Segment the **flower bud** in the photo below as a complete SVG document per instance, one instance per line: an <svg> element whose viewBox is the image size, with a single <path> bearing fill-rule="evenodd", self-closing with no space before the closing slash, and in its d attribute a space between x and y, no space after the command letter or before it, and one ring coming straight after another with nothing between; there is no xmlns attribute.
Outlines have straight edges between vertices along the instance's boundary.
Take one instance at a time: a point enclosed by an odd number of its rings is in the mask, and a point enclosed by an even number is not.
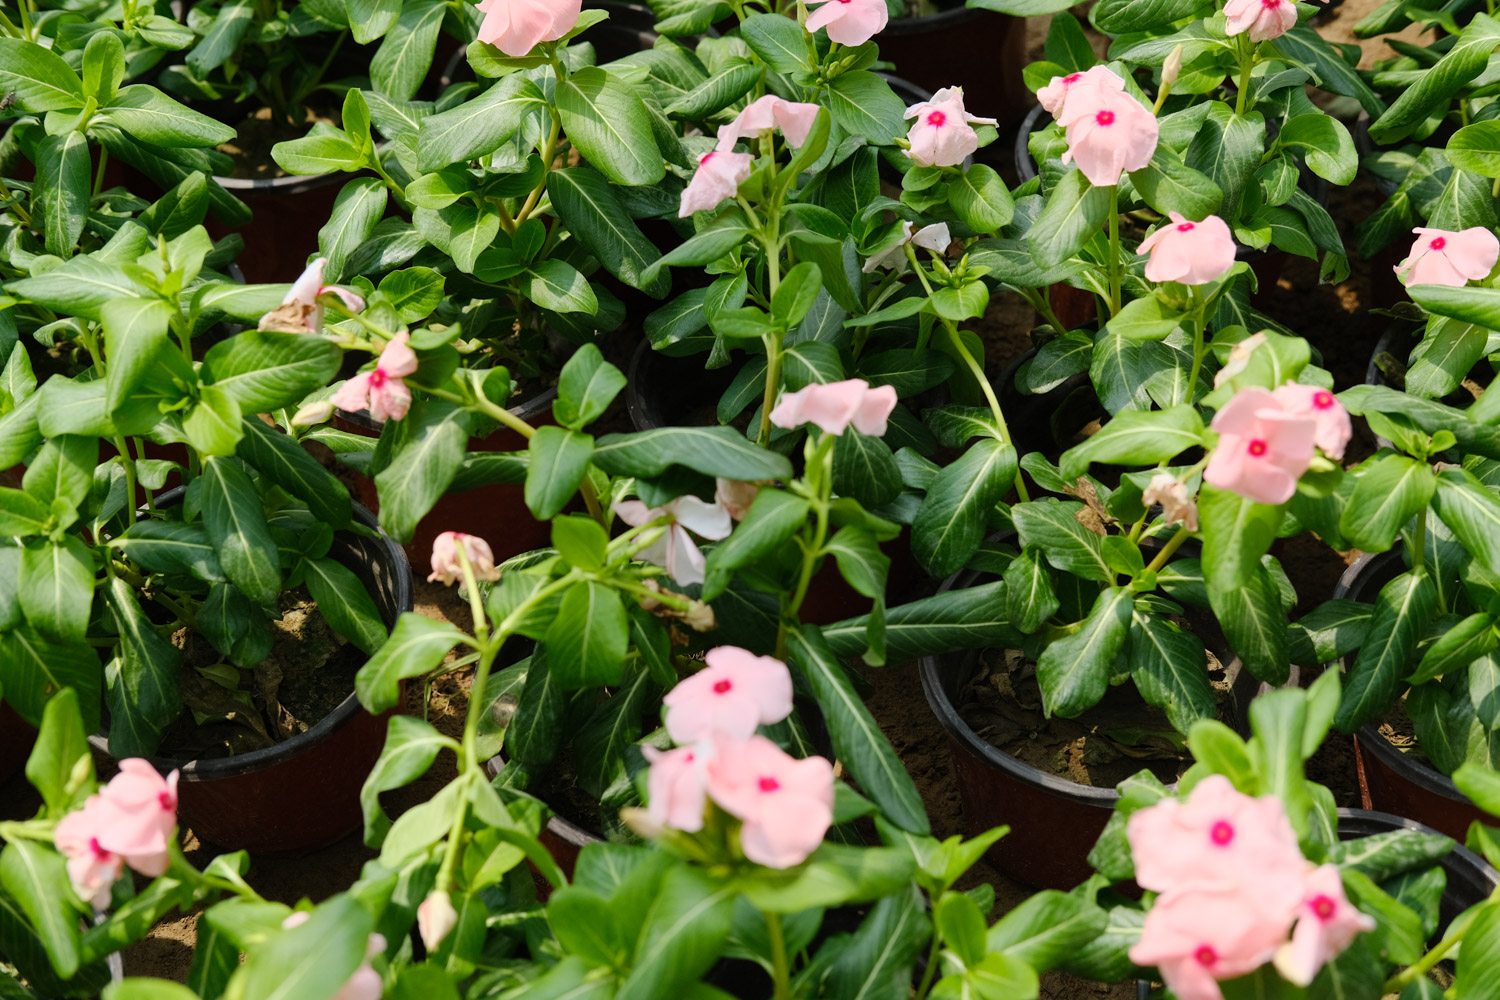
<svg viewBox="0 0 1500 1000"><path fill-rule="evenodd" d="M419 932L425 947L430 951L434 951L441 942L453 930L458 918L448 893L434 890L418 907L417 918Z"/></svg>
<svg viewBox="0 0 1500 1000"><path fill-rule="evenodd" d="M291 419L292 426L302 427L315 426L328 421L333 415L336 409L331 401L325 400L319 402L315 402L301 408Z"/></svg>
<svg viewBox="0 0 1500 1000"><path fill-rule="evenodd" d="M1163 88L1170 88L1178 79L1182 66L1184 46L1179 43L1166 58L1163 65L1161 81Z"/></svg>

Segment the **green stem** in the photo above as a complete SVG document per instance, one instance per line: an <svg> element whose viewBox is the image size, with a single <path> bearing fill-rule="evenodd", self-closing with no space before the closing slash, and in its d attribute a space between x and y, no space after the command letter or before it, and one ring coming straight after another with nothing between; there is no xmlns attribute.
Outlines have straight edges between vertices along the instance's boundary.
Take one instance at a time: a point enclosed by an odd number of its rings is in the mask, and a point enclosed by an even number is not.
<svg viewBox="0 0 1500 1000"><path fill-rule="evenodd" d="M923 975L915 994L915 1000L925 1000L934 979L939 960L939 956L942 940L938 933L933 933L926 964Z"/></svg>
<svg viewBox="0 0 1500 1000"><path fill-rule="evenodd" d="M1023 296L1051 327L1059 333L1064 333L1068 330L1055 314L1050 304L1046 288L1038 289L1029 288L1021 290Z"/></svg>
<svg viewBox="0 0 1500 1000"><path fill-rule="evenodd" d="M1146 568L1146 572L1156 572L1160 570L1177 550L1187 539L1192 533L1185 527L1179 527L1177 532L1161 549L1156 556Z"/></svg>
<svg viewBox="0 0 1500 1000"><path fill-rule="evenodd" d="M1191 286L1190 291L1196 307L1192 323L1194 336L1193 359L1187 391L1187 402L1191 405L1195 400L1199 377L1206 350L1205 340L1206 316L1206 302L1200 300L1200 293L1197 286Z"/></svg>
<svg viewBox="0 0 1500 1000"><path fill-rule="evenodd" d="M1417 963L1404 969L1386 981L1382 988L1382 995L1400 994L1408 984L1427 973L1441 961L1453 947L1458 944L1474 921L1480 909L1476 907L1455 923L1449 930L1442 941L1432 949Z"/></svg>
<svg viewBox="0 0 1500 1000"><path fill-rule="evenodd" d="M764 912L772 952L774 1000L791 1000L790 984L790 972L784 937L780 921L779 915L773 912Z"/></svg>
<svg viewBox="0 0 1500 1000"><path fill-rule="evenodd" d="M782 337L773 331L764 338L767 355L767 367L761 420L756 440L763 448L768 444L771 432L770 415L775 403L780 381L782 354ZM762 241L767 260L769 297L774 297L780 281L779 248L774 220L770 223L772 230Z"/></svg>
<svg viewBox="0 0 1500 1000"><path fill-rule="evenodd" d="M1108 272L1110 301L1109 308L1111 319L1118 314L1122 306L1122 286L1123 282L1119 228L1118 185L1114 185L1109 188L1109 249Z"/></svg>
<svg viewBox="0 0 1500 1000"><path fill-rule="evenodd" d="M137 503L136 498L137 476L136 462L132 456L127 438L122 435L117 435L113 442L120 457L125 472L127 483L127 508L125 512L130 523L134 523L136 519ZM147 495L148 506L152 501L148 490Z"/></svg>
<svg viewBox="0 0 1500 1000"><path fill-rule="evenodd" d="M978 382L988 402L1003 444L1012 444L1012 440L998 400L991 385L982 368L968 350L954 325L945 319L944 324L954 349ZM1022 475L1018 468L1015 476L1014 485L1021 502L1028 502L1030 498Z"/></svg>
<svg viewBox="0 0 1500 1000"><path fill-rule="evenodd" d="M105 173L109 158L108 153L106 149L101 148L99 163L96 173L93 189L93 195L97 198L103 189L103 184Z"/></svg>
<svg viewBox="0 0 1500 1000"><path fill-rule="evenodd" d="M1255 63L1255 43L1250 44L1247 51L1246 39L1242 35L1237 52L1240 64L1240 75L1238 80L1235 111L1236 116L1242 116L1246 110L1246 105L1250 87L1250 81Z"/></svg>
<svg viewBox="0 0 1500 1000"><path fill-rule="evenodd" d="M1410 539L1411 544L1412 568L1422 568L1425 564L1425 537L1427 533L1427 507L1423 506L1417 516L1417 526Z"/></svg>

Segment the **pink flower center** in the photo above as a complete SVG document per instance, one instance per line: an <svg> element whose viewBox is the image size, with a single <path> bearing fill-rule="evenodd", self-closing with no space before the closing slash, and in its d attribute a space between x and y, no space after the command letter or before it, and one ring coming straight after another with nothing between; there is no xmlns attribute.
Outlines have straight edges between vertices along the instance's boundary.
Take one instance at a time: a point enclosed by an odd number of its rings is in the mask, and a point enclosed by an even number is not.
<svg viewBox="0 0 1500 1000"><path fill-rule="evenodd" d="M1109 126L1115 121L1115 113L1109 110L1101 110L1095 115L1096 123L1101 126Z"/></svg>
<svg viewBox="0 0 1500 1000"><path fill-rule="evenodd" d="M732 682L726 678L715 683L712 689L715 694L723 694L729 692L732 688Z"/></svg>
<svg viewBox="0 0 1500 1000"><path fill-rule="evenodd" d="M934 110L926 117L926 123L931 126L938 127L945 125L947 116L944 112L938 110Z"/></svg>
<svg viewBox="0 0 1500 1000"><path fill-rule="evenodd" d="M1226 846L1233 840L1235 833L1233 826L1229 822L1221 820L1214 824L1210 832L1210 837L1213 843L1219 846Z"/></svg>
<svg viewBox="0 0 1500 1000"><path fill-rule="evenodd" d="M377 365L376 369L372 372L370 382L370 389L377 390L383 389L389 380L390 376L381 368Z"/></svg>
<svg viewBox="0 0 1500 1000"><path fill-rule="evenodd" d="M108 861L111 857L111 852L101 847L98 837L90 838L88 845L96 860L101 861Z"/></svg>
<svg viewBox="0 0 1500 1000"><path fill-rule="evenodd" d="M1066 76L1062 79L1062 83L1066 86L1070 86L1082 78L1083 74L1081 73L1073 73Z"/></svg>
<svg viewBox="0 0 1500 1000"><path fill-rule="evenodd" d="M1187 232L1192 231L1195 227L1195 223L1189 222L1183 222L1176 226L1177 231L1182 232Z"/></svg>
<svg viewBox="0 0 1500 1000"><path fill-rule="evenodd" d="M1333 396L1330 392L1323 391L1315 394L1313 398L1313 404L1316 409L1327 409L1333 406L1335 401Z"/></svg>
<svg viewBox="0 0 1500 1000"><path fill-rule="evenodd" d="M1319 920L1325 923L1332 919L1336 911L1336 904L1331 898L1325 895L1319 895L1310 901L1310 907Z"/></svg>
<svg viewBox="0 0 1500 1000"><path fill-rule="evenodd" d="M172 812L176 807L176 800L174 795L169 791L161 791L158 796L159 803L163 811Z"/></svg>
<svg viewBox="0 0 1500 1000"><path fill-rule="evenodd" d="M1282 0L1261 0L1261 5L1266 11L1276 10L1281 4Z"/></svg>
<svg viewBox="0 0 1500 1000"><path fill-rule="evenodd" d="M1268 447L1266 440L1254 439L1249 442L1248 449L1248 453L1254 457L1260 457L1266 454Z"/></svg>
<svg viewBox="0 0 1500 1000"><path fill-rule="evenodd" d="M690 763L694 762L695 758L694 752L690 752L685 755L684 760L686 763Z"/></svg>
<svg viewBox="0 0 1500 1000"><path fill-rule="evenodd" d="M1429 249L1435 251L1440 251L1444 249L1446 245L1446 241L1445 237L1438 236L1440 237L1434 237L1430 242Z"/></svg>
<svg viewBox="0 0 1500 1000"><path fill-rule="evenodd" d="M699 165L700 167L704 166L717 154L714 152L709 152L699 159Z"/></svg>
<svg viewBox="0 0 1500 1000"><path fill-rule="evenodd" d="M775 777L764 777L759 780L758 786L761 792L776 792L780 787L779 782Z"/></svg>
<svg viewBox="0 0 1500 1000"><path fill-rule="evenodd" d="M1218 956L1213 948L1207 945L1203 945L1195 951L1194 956L1195 960L1205 967L1212 967L1217 961Z"/></svg>

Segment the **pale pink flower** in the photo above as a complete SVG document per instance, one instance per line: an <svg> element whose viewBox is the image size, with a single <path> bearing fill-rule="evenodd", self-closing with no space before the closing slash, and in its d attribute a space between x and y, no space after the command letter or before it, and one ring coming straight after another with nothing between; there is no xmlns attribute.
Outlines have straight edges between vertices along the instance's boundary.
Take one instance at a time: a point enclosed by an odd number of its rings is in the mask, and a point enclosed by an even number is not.
<svg viewBox="0 0 1500 1000"><path fill-rule="evenodd" d="M952 241L950 231L946 223L935 223L918 230L910 222L902 221L903 235L896 243L875 253L863 264L862 273L872 273L878 268L894 269L900 275L908 269L908 260L904 250L908 244L941 253L945 252Z"/></svg>
<svg viewBox="0 0 1500 1000"><path fill-rule="evenodd" d="M1203 475L1205 481L1256 502L1278 504L1290 499L1301 476L1313 460L1317 423L1312 418L1286 412L1270 391L1259 387L1241 389L1213 419L1211 426L1220 436Z"/></svg>
<svg viewBox="0 0 1500 1000"><path fill-rule="evenodd" d="M384 936L373 932L368 938L365 961L356 970L349 979L329 1000L380 1000L384 992L384 984L381 976L370 965L371 961L386 950L388 945ZM306 911L296 911L282 921L282 929L291 930L307 922L311 915Z"/></svg>
<svg viewBox="0 0 1500 1000"><path fill-rule="evenodd" d="M1129 949L1129 958L1138 965L1158 967L1165 983L1179 1000L1223 1000L1218 981L1248 974L1272 959L1285 939L1295 911L1295 900L1289 907L1280 900L1268 900L1253 891L1197 888L1159 896L1147 914L1139 942ZM1255 871L1243 873L1253 880Z"/></svg>
<svg viewBox="0 0 1500 1000"><path fill-rule="evenodd" d="M419 933L425 948L430 952L435 950L458 923L458 915L447 892L433 890L428 895L417 909L417 920Z"/></svg>
<svg viewBox="0 0 1500 1000"><path fill-rule="evenodd" d="M888 11L885 0L809 0L810 3L822 3L820 8L808 16L804 28L810 33L826 27L831 41L848 46L860 46L885 28L888 18Z"/></svg>
<svg viewBox="0 0 1500 1000"><path fill-rule="evenodd" d="M715 501L727 510L734 521L743 521L761 487L759 483L717 478L716 485Z"/></svg>
<svg viewBox="0 0 1500 1000"><path fill-rule="evenodd" d="M64 817L54 829L54 844L68 859L69 876L80 896L100 909L109 902L110 888L126 864L139 873L155 878L165 873L170 863L170 849L176 822L178 771L174 770L165 778L148 762L138 757L120 761L120 772L96 794L89 797L82 808Z"/></svg>
<svg viewBox="0 0 1500 1000"><path fill-rule="evenodd" d="M1405 285L1433 284L1461 287L1469 280L1487 278L1500 256L1500 242L1490 230L1483 227L1473 227L1457 232L1418 227L1412 230L1418 235L1407 257L1393 268Z"/></svg>
<svg viewBox="0 0 1500 1000"><path fill-rule="evenodd" d="M818 847L832 821L834 778L831 764L821 756L799 760L788 755L771 741L758 735L741 744L723 748L708 764L708 794L720 807L743 822L740 838L743 852L749 860L768 867L783 869L799 864Z"/></svg>
<svg viewBox="0 0 1500 1000"><path fill-rule="evenodd" d="M1124 81L1116 74L1103 65L1096 65L1085 71L1052 78L1050 82L1037 92L1038 101L1049 114L1059 117L1069 96L1076 91L1082 91L1092 88L1100 88L1122 93L1125 88Z"/></svg>
<svg viewBox="0 0 1500 1000"><path fill-rule="evenodd" d="M1142 495L1142 501L1146 506L1161 505L1166 523L1180 523L1190 531L1197 531L1199 526L1197 506L1185 485L1169 472L1161 472L1154 475Z"/></svg>
<svg viewBox="0 0 1500 1000"><path fill-rule="evenodd" d="M735 119L718 131L718 151L729 151L740 138L754 139L762 130L780 129L789 145L799 147L804 144L820 109L818 104L787 101L773 95L766 95L749 104Z"/></svg>
<svg viewBox="0 0 1500 1000"><path fill-rule="evenodd" d="M1192 222L1173 210L1167 223L1162 225L1143 240L1136 254L1150 254L1145 270L1145 278L1155 282L1172 281L1187 285L1203 285L1221 278L1234 265L1236 248L1229 227L1220 217L1211 214L1200 222Z"/></svg>
<svg viewBox="0 0 1500 1000"><path fill-rule="evenodd" d="M1375 920L1357 909L1346 897L1338 867L1324 864L1310 871L1306 879L1305 895L1297 914L1297 921L1291 941L1281 946L1275 957L1275 967L1285 979L1300 986L1307 986L1323 966L1349 946L1359 933L1376 929Z"/></svg>
<svg viewBox="0 0 1500 1000"><path fill-rule="evenodd" d="M1280 896L1292 907L1300 897L1305 861L1279 799L1272 796L1257 798L1238 792L1224 775L1210 775L1199 782L1185 800L1169 798L1132 814L1126 828L1135 864L1136 880L1140 887L1166 893L1189 887L1215 886L1232 889L1250 878L1262 896Z"/></svg>
<svg viewBox="0 0 1500 1000"><path fill-rule="evenodd" d="M958 166L978 149L978 137L970 123L996 125L996 119L969 115L964 108L962 87L940 89L930 100L909 107L903 117L915 120L908 134L909 148L906 153L918 166Z"/></svg>
<svg viewBox="0 0 1500 1000"><path fill-rule="evenodd" d="M344 383L329 400L340 409L353 412L368 408L372 418L377 421L403 418L408 413L412 400L411 392L402 379L418 371L418 359L409 345L409 334L403 330L386 344L373 371L358 374Z"/></svg>
<svg viewBox="0 0 1500 1000"><path fill-rule="evenodd" d="M1074 89L1065 101L1058 122L1065 127L1068 147L1060 159L1065 164L1076 160L1087 179L1096 186L1112 186L1118 184L1121 172L1139 170L1149 163L1157 145L1159 125L1154 114L1129 94L1100 85Z"/></svg>
<svg viewBox="0 0 1500 1000"><path fill-rule="evenodd" d="M1224 8L1227 21L1225 31L1228 36L1232 37L1248 31L1250 39L1257 43L1278 37L1296 25L1298 18L1295 7L1295 0L1228 0Z"/></svg>
<svg viewBox="0 0 1500 1000"><path fill-rule="evenodd" d="M1350 415L1331 391L1315 386L1289 383L1274 390L1273 395L1284 411L1295 416L1310 418L1316 422L1315 443L1330 459L1342 459L1346 446L1352 435L1352 427Z"/></svg>
<svg viewBox="0 0 1500 1000"><path fill-rule="evenodd" d="M710 650L705 654L706 667L681 681L662 699L666 707L665 726L673 741L680 744L692 743L716 737L737 741L750 737L759 725L773 724L786 718L792 710L793 687L790 672L784 663L771 657L758 656L740 647L720 646Z"/></svg>
<svg viewBox="0 0 1500 1000"><path fill-rule="evenodd" d="M323 284L326 258L321 257L311 262L292 286L279 307L260 319L257 329L287 332L317 332L322 329L324 309L319 300L321 295L330 293L337 295L351 312L361 312L365 306L363 298L345 288Z"/></svg>
<svg viewBox="0 0 1500 1000"><path fill-rule="evenodd" d="M454 531L444 531L434 540L431 562L432 572L426 580L451 585L462 578L462 563L459 557L461 547L478 579L492 582L499 579L500 571L496 568L492 549L485 540L477 536Z"/></svg>
<svg viewBox="0 0 1500 1000"><path fill-rule="evenodd" d="M754 155L716 150L701 157L693 176L682 192L679 217L686 218L697 212L712 209L725 200L736 197L739 184L750 176L754 160Z"/></svg>
<svg viewBox="0 0 1500 1000"><path fill-rule="evenodd" d="M717 503L707 503L694 496L683 496L657 508L648 508L641 501L618 501L611 508L626 524L637 527L668 515L672 520L659 540L639 553L638 558L646 562L665 567L672 578L683 586L704 583L705 560L688 531L710 540L720 540L730 535L732 524L729 512Z"/></svg>
<svg viewBox="0 0 1500 1000"><path fill-rule="evenodd" d="M714 753L712 742L699 746L687 746L665 751L645 745L641 750L651 766L648 775L648 816L656 825L694 834L702 829L707 798L707 766Z"/></svg>
<svg viewBox="0 0 1500 1000"><path fill-rule="evenodd" d="M770 415L770 420L777 426L790 430L812 422L827 434L840 435L852 424L859 433L869 436L883 436L887 430L888 420L897 402L897 393L893 386L872 387L863 379L852 379L826 384L813 384L795 392L784 394Z"/></svg>
<svg viewBox="0 0 1500 1000"><path fill-rule="evenodd" d="M581 0L481 0L477 7L485 16L478 32L478 40L495 45L508 56L517 57L526 56L540 41L554 41L560 39L576 25L581 12Z"/></svg>

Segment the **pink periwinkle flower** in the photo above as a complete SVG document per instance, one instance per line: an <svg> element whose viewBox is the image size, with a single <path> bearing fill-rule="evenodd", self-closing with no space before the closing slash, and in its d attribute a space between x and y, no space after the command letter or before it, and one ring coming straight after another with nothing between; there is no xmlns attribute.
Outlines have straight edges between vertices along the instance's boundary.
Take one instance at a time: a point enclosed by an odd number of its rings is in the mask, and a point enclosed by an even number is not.
<svg viewBox="0 0 1500 1000"><path fill-rule="evenodd" d="M1275 967L1285 979L1300 986L1308 986L1326 962L1334 958L1352 943L1359 933L1375 929L1376 921L1354 907L1346 897L1338 867L1324 864L1314 869L1306 876L1305 893L1297 913L1297 922L1290 942L1281 946L1275 957Z"/></svg>
<svg viewBox="0 0 1500 1000"><path fill-rule="evenodd" d="M1483 227L1473 227L1457 232L1418 227L1412 231L1418 235L1407 257L1393 268L1405 285L1433 284L1462 287L1470 280L1488 277L1500 256L1500 242L1490 230Z"/></svg>
<svg viewBox="0 0 1500 1000"><path fill-rule="evenodd" d="M425 948L430 952L436 949L458 923L458 915L447 892L434 890L422 901L417 910L417 920L419 932Z"/></svg>
<svg viewBox="0 0 1500 1000"><path fill-rule="evenodd" d="M970 123L996 125L996 119L969 115L964 108L962 87L940 89L930 100L909 107L903 117L915 120L908 134L909 148L906 153L918 166L958 166L978 149L978 137Z"/></svg>
<svg viewBox="0 0 1500 1000"><path fill-rule="evenodd" d="M709 742L700 745L679 747L666 751L643 745L642 751L651 766L648 775L648 816L658 825L690 833L702 830L707 799L707 766L715 751L714 743Z"/></svg>
<svg viewBox="0 0 1500 1000"><path fill-rule="evenodd" d="M354 412L368 408L373 419L379 421L404 418L411 406L412 395L402 379L415 373L419 367L417 357L409 345L409 334L403 331L386 344L373 371L360 373L347 381L330 399L335 406L345 411Z"/></svg>
<svg viewBox="0 0 1500 1000"><path fill-rule="evenodd" d="M557 41L574 28L581 14L581 0L482 0L476 6L485 15L478 33L478 40L495 45L508 56L519 57L527 55L540 41Z"/></svg>
<svg viewBox="0 0 1500 1000"><path fill-rule="evenodd" d="M1074 92L1082 92L1092 88L1100 88L1117 92L1124 92L1124 81L1116 74L1103 65L1096 65L1085 71L1052 78L1048 84L1036 92L1038 100L1045 110L1056 118L1060 116L1067 100Z"/></svg>
<svg viewBox="0 0 1500 1000"><path fill-rule="evenodd" d="M1199 222L1191 221L1173 210L1167 223L1162 225L1143 240L1137 254L1151 254L1144 270L1147 280L1158 282L1172 281L1187 285L1203 285L1221 278L1234 265L1236 247L1229 228L1220 217L1211 214Z"/></svg>
<svg viewBox="0 0 1500 1000"><path fill-rule="evenodd" d="M798 391L784 394L769 416L776 426L790 430L812 422L827 434L840 435L852 424L859 433L869 436L883 436L887 430L888 419L898 401L894 386L871 387L865 380L851 379L833 383L809 385Z"/></svg>
<svg viewBox="0 0 1500 1000"><path fill-rule="evenodd" d="M727 510L734 521L743 521L761 487L760 483L721 478L716 478L715 502Z"/></svg>
<svg viewBox="0 0 1500 1000"><path fill-rule="evenodd" d="M1191 886L1235 886L1248 877L1294 900L1300 896L1302 873L1307 866L1279 799L1272 796L1257 798L1238 792L1224 775L1210 775L1199 782L1185 800L1169 798L1132 814L1127 825L1127 835L1135 862L1137 883L1147 889L1165 893Z"/></svg>
<svg viewBox="0 0 1500 1000"><path fill-rule="evenodd" d="M685 744L715 738L739 741L750 737L759 725L776 723L786 718L792 710L793 688L790 672L784 663L771 657L759 656L739 647L720 645L705 654L706 667L678 683L662 700L666 707L665 726L674 743Z"/></svg>
<svg viewBox="0 0 1500 1000"><path fill-rule="evenodd" d="M1160 969L1163 980L1179 1000L1223 1000L1218 981L1248 974L1273 959L1286 937L1297 903L1238 888L1194 888L1158 896L1146 917L1140 940L1128 951L1131 962ZM1244 872L1246 879L1255 879L1255 871Z"/></svg>
<svg viewBox="0 0 1500 1000"><path fill-rule="evenodd" d="M715 150L701 157L694 174L681 194L679 217L686 218L697 212L712 209L725 200L736 197L739 184L749 177L755 158L750 154Z"/></svg>
<svg viewBox="0 0 1500 1000"><path fill-rule="evenodd" d="M321 295L329 293L337 295L351 312L361 312L365 306L364 298L344 288L323 283L327 258L319 257L310 264L293 284L279 307L263 316L258 323L258 330L276 330L284 332L317 332L322 329L324 309L319 300Z"/></svg>
<svg viewBox="0 0 1500 1000"><path fill-rule="evenodd" d="M431 558L432 573L427 577L428 582L440 582L449 586L463 578L462 564L459 555L461 549L478 579L492 582L499 579L500 573L495 564L492 549L485 540L477 536L454 531L445 531L438 535L434 542Z"/></svg>
<svg viewBox="0 0 1500 1000"><path fill-rule="evenodd" d="M388 945L384 936L373 932L368 938L365 961L355 970L351 977L329 1000L380 1000L384 992L384 984L381 976L370 964L373 959L385 951ZM282 921L282 929L291 930L307 922L311 914L305 911L296 911Z"/></svg>
<svg viewBox="0 0 1500 1000"><path fill-rule="evenodd" d="M120 761L120 773L75 811L63 818L54 829L54 844L67 859L69 877L80 897L100 909L108 904L111 888L126 864L139 873L155 878L163 874L169 865L171 838L176 825L178 770L164 778L144 759L131 758Z"/></svg>
<svg viewBox="0 0 1500 1000"><path fill-rule="evenodd" d="M773 95L766 95L749 104L735 119L718 131L718 151L729 151L740 138L753 138L763 130L780 129L789 145L799 147L804 144L820 109L818 104L788 101Z"/></svg>
<svg viewBox="0 0 1500 1000"><path fill-rule="evenodd" d="M822 3L819 9L809 15L804 26L809 33L826 27L830 40L846 46L860 46L885 28L888 20L888 11L885 0L810 0L810 3Z"/></svg>
<svg viewBox="0 0 1500 1000"><path fill-rule="evenodd" d="M729 512L717 503L707 503L694 496L683 496L657 508L648 508L641 501L618 501L611 508L626 524L637 527L667 515L673 519L660 540L638 553L640 559L666 568L670 576L681 586L704 583L705 559L690 535L689 530L705 539L720 540L728 536L733 528Z"/></svg>
<svg viewBox="0 0 1500 1000"><path fill-rule="evenodd" d="M1250 39L1257 43L1278 37L1296 25L1298 18L1295 7L1295 0L1227 0L1224 10L1227 20L1225 31L1231 37L1248 31Z"/></svg>
<svg viewBox="0 0 1500 1000"><path fill-rule="evenodd" d="M708 791L711 798L728 813L742 820L741 847L748 859L764 866L781 869L801 864L820 844L833 819L834 777L831 764L823 757L793 758L768 739L757 734L744 743L722 747L708 765Z"/></svg>
<svg viewBox="0 0 1500 1000"><path fill-rule="evenodd" d="M904 250L908 244L944 254L952 241L950 231L946 223L940 222L916 230L912 223L903 221L903 236L896 243L872 255L861 268L864 273L872 273L878 268L894 269L898 274L905 273L909 264Z"/></svg>
<svg viewBox="0 0 1500 1000"><path fill-rule="evenodd" d="M1210 426L1221 435L1202 477L1217 488L1229 490L1253 501L1270 504L1286 503L1295 491L1298 480L1313 460L1318 424L1312 417L1288 412L1270 391L1259 387L1241 389L1214 418Z"/></svg>
<svg viewBox="0 0 1500 1000"><path fill-rule="evenodd" d="M1139 170L1150 162L1158 142L1158 123L1154 114L1126 92L1099 85L1076 89L1067 97L1057 121L1065 128L1068 147L1060 159L1065 164L1076 160L1087 179L1096 186L1112 186L1118 184L1121 172Z"/></svg>
<svg viewBox="0 0 1500 1000"><path fill-rule="evenodd" d="M1319 387L1289 382L1273 391L1273 396L1286 413L1315 420L1315 443L1330 459L1342 459L1352 433L1351 419L1347 411L1330 390Z"/></svg>

